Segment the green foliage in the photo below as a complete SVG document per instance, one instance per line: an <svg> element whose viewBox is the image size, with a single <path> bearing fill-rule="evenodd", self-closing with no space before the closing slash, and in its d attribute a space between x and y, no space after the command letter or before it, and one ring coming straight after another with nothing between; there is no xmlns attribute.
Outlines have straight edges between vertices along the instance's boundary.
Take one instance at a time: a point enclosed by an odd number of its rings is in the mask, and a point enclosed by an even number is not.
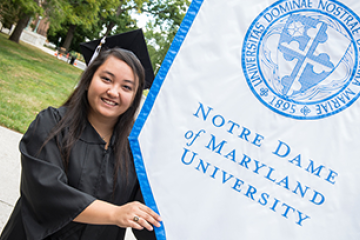
<svg viewBox="0 0 360 240"><path fill-rule="evenodd" d="M6 14L4 16L7 16L1 20L6 26L7 28L16 22L16 26L14 30L9 39L16 42L19 42L20 37L23 30L31 17L43 15L45 8L46 16L52 19L53 15L54 17L59 16L58 12L63 9L54 3L66 3L67 0L46 0L46 4L44 6L40 6L43 0L0 0L0 4L1 10L5 10ZM58 18L57 21L62 21L62 19ZM1 11L0 15L2 15Z"/></svg>
<svg viewBox="0 0 360 240"><path fill-rule="evenodd" d="M155 73L157 73L176 34L191 2L192 1L186 0L154 0L148 4L143 7L143 12L149 13L152 17L150 21L147 23L145 36L147 40L148 44L149 52Z"/></svg>
<svg viewBox="0 0 360 240"><path fill-rule="evenodd" d="M77 25L77 27L71 44L69 50L74 50L80 52L79 44L88 40L92 40L101 38L104 34L104 29L111 23L113 23L115 27L112 30L109 35L131 30L137 28L136 24L136 20L132 18L129 11L121 11L117 17L116 14L118 5L113 5L114 3L110 1L98 1L102 3L100 4L98 12L93 14L94 16L97 15L95 22L87 26L85 25ZM61 45L63 44L66 38L68 29L71 22L69 18L68 21L61 24L60 28L54 27L51 23L48 33L48 40L52 42L57 44L60 37L61 37ZM118 1L117 4L122 4L122 1ZM125 9L127 7L132 8L126 5L125 4Z"/></svg>
<svg viewBox="0 0 360 240"><path fill-rule="evenodd" d="M74 30L78 29L82 29L84 31L88 31L92 30L99 20L99 18L105 14L111 9L115 9L117 0L70 0L69 2L67 11L64 14L64 19L65 19L63 23L68 26L67 31L66 37L63 46L68 50L73 40L74 34ZM55 27L55 31L53 31L53 36L57 32Z"/></svg>
<svg viewBox="0 0 360 240"><path fill-rule="evenodd" d="M10 0L10 2L12 2L14 6L19 8L21 13L26 14L31 16L35 16L36 14L40 14L40 16L43 12L43 9L41 8L39 0Z"/></svg>
<svg viewBox="0 0 360 240"><path fill-rule="evenodd" d="M157 72L178 30L184 16L191 1L187 0L114 0L110 1L100 0L97 1L98 5L94 5L93 0L69 0L70 6L66 14L66 21L61 24L59 28L51 24L48 34L48 39L56 44L61 36L62 41L61 45L64 43L70 24L76 24L77 26L70 49L79 52L79 44L87 40L91 40L100 38L104 36L104 29L108 30L110 35L125 32L137 28L136 20L134 20L133 15L134 11L140 14L147 14L150 19L145 30L145 37L147 41L150 55L155 73ZM92 15L91 19L86 20L89 16L87 15ZM80 21L79 18L83 18L84 22ZM93 14L88 13L93 10ZM75 10L79 8L83 10ZM90 14L83 14L85 12Z"/></svg>
<svg viewBox="0 0 360 240"><path fill-rule="evenodd" d="M147 4L143 6L143 11L151 14L153 18L153 25L158 27L162 31L168 31L166 32L174 31L176 32L182 21L183 17L184 17L189 6L191 1L187 0L154 0Z"/></svg>
<svg viewBox="0 0 360 240"><path fill-rule="evenodd" d="M14 6L14 4L10 1L6 1L0 0L0 21L5 28L10 29L12 25L18 21L19 8Z"/></svg>
<svg viewBox="0 0 360 240"><path fill-rule="evenodd" d="M52 25L50 25L50 27L48 31L47 39L55 44L59 47L62 46L65 40L67 33L67 29L69 28L69 24L62 24L60 29L54 29ZM73 40L68 50L68 51L72 51L80 52L80 48L79 44L86 41L86 37L92 34L87 32L90 32L84 28L78 27L75 32L74 35ZM61 41L59 42L60 37Z"/></svg>
<svg viewBox="0 0 360 240"><path fill-rule="evenodd" d="M15 20L15 22L23 15L25 14L30 16L34 16L37 14L42 14L43 10L40 4L39 0L0 0L0 14L5 13L7 18L7 19L11 19L11 21Z"/></svg>
<svg viewBox="0 0 360 240"><path fill-rule="evenodd" d="M92 40L100 38L104 36L104 29L108 29L109 31L108 35L112 35L123 32L131 30L137 28L136 21L132 16L130 10L135 7L128 3L130 1L118 1L115 8L108 10L103 8L100 13L100 18L94 27L97 31L98 35L92 38L88 38Z"/></svg>
<svg viewBox="0 0 360 240"><path fill-rule="evenodd" d="M0 97L0 125L13 129L23 134L30 123L39 111L50 106L58 107L64 102L72 91L77 82L82 71L79 69L42 51L37 48L24 44L17 44L6 39L6 35L0 33Z"/></svg>
<svg viewBox="0 0 360 240"><path fill-rule="evenodd" d="M48 1L43 1L43 2L42 6L45 12L44 15L48 18L51 23L51 27L56 30L58 30L62 28L62 24L66 19L67 11L68 11L70 7L69 5L69 1L65 0L46 0Z"/></svg>
<svg viewBox="0 0 360 240"><path fill-rule="evenodd" d="M155 74L157 73L166 54L171 44L172 40L173 39L168 39L167 35L162 32L156 32L152 30L153 28L149 22L147 25L147 30L145 33L145 38L147 39L148 45L148 50L151 60Z"/></svg>

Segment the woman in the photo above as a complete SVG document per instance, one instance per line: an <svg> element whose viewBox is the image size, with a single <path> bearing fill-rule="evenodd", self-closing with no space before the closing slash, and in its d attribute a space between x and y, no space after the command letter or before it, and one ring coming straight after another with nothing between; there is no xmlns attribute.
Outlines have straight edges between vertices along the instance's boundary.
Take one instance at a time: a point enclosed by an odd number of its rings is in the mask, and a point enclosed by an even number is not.
<svg viewBox="0 0 360 240"><path fill-rule="evenodd" d="M32 239L36 240L49 239L85 240L98 239L104 240L123 239L126 226L140 230L144 228L150 231L153 229L152 225L159 227L161 220L157 213L134 199L141 199L131 154L127 138L132 128L135 112L139 105L144 84L144 71L139 61L134 54L126 50L115 48L103 52L95 59L83 74L77 87L63 106L57 109L51 107L39 113L36 119L30 126L20 143L22 160L21 195L11 216L0 237L1 240L9 240Z"/></svg>

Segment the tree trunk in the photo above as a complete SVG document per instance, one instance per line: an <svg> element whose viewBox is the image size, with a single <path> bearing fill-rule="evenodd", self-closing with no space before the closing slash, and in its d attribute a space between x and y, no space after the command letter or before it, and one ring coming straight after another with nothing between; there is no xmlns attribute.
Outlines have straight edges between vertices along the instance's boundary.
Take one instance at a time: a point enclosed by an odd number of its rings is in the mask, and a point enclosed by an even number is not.
<svg viewBox="0 0 360 240"><path fill-rule="evenodd" d="M9 40L13 41L17 43L19 43L22 32L27 25L29 20L30 20L30 15L23 14L22 16L17 23L15 28L10 37L9 36Z"/></svg>
<svg viewBox="0 0 360 240"><path fill-rule="evenodd" d="M62 46L62 47L66 49L67 52L68 50L69 49L73 39L76 27L76 25L70 25L67 33L66 38Z"/></svg>
<svg viewBox="0 0 360 240"><path fill-rule="evenodd" d="M124 10L122 8L123 0L121 0L120 3L120 4L117 9L115 16L117 17L121 16L120 15ZM115 24L114 22L110 22L110 23L107 27L107 29L105 35L106 36L108 36L112 30L114 28Z"/></svg>
<svg viewBox="0 0 360 240"><path fill-rule="evenodd" d="M108 36L112 30L115 25L114 21L113 23L112 21L107 27L107 29L105 35L106 36Z"/></svg>

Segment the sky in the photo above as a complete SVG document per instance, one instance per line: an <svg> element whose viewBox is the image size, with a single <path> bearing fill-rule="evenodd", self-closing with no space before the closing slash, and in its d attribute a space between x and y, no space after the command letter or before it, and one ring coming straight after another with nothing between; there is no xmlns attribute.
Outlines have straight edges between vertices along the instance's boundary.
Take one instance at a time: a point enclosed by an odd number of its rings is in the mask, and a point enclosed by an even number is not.
<svg viewBox="0 0 360 240"><path fill-rule="evenodd" d="M131 16L137 20L137 24L139 28L145 28L147 20L149 19L148 15L144 13L138 14L139 13L135 13Z"/></svg>

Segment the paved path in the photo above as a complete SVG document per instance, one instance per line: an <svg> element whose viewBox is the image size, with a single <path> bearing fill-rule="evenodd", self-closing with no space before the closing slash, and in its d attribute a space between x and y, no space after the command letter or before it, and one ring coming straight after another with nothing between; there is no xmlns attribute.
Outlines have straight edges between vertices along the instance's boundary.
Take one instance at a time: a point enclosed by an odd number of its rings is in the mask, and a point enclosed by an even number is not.
<svg viewBox="0 0 360 240"><path fill-rule="evenodd" d="M18 145L22 135L18 133L3 127L0 127L0 231L1 231L9 216L19 195L20 175L21 171L20 160L20 156L18 148Z"/></svg>
<svg viewBox="0 0 360 240"><path fill-rule="evenodd" d="M43 46L39 46L35 45L34 46L47 53L55 57L55 51L49 48ZM74 66L82 70L84 70L86 68L86 64L84 62L77 60L75 60L75 62ZM64 61L68 62L68 58L67 60L66 55L62 55L62 58L57 57L59 58L57 59L60 59Z"/></svg>

